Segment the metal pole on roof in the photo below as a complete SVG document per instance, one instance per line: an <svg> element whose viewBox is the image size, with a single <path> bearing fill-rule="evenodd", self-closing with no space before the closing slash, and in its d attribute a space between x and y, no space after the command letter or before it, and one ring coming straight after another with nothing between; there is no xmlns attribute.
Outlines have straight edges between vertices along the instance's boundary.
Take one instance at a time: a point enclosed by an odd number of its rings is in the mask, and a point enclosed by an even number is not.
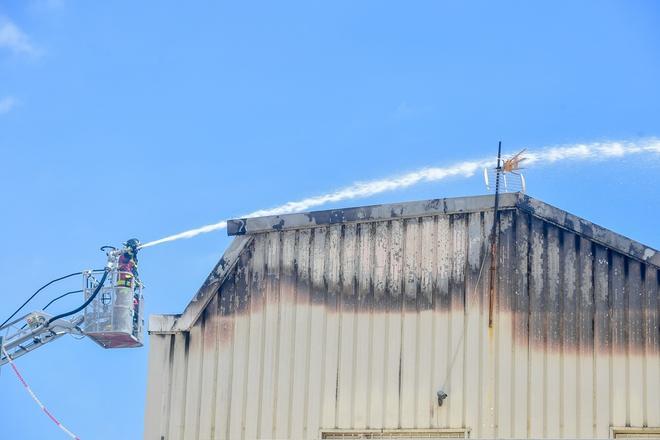
<svg viewBox="0 0 660 440"><path fill-rule="evenodd" d="M490 271L489 294L489 329L493 324L493 314L495 295L495 288L498 252L499 218L499 198L500 176L502 171L501 162L501 140L498 146L498 153L496 171L496 183L494 209L494 215L493 226L491 234L491 258Z"/></svg>

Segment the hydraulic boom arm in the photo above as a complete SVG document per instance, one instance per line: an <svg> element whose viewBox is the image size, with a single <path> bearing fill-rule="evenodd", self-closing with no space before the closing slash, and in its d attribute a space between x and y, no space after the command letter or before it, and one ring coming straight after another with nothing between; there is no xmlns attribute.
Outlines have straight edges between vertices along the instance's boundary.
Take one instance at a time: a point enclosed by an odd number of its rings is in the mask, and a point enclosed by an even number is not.
<svg viewBox="0 0 660 440"><path fill-rule="evenodd" d="M107 262L105 269L82 271L84 303L73 310L53 316L41 310L30 313L0 326L0 366L38 348L67 334L83 337L88 337L105 348L126 348L142 346L143 310L142 284L138 278L137 269L137 254L140 242L136 239L129 239L120 250L110 246L104 246L101 250L106 252ZM101 272L101 278L96 279Z"/></svg>
<svg viewBox="0 0 660 440"><path fill-rule="evenodd" d="M6 333L4 337L0 336L0 344L13 360L19 357L61 337L66 334L85 336L82 330L79 326L84 320L84 315L74 316L71 320L59 319L49 322L52 316L44 312L38 311L23 316L7 324L0 328L0 334ZM0 352L0 367L8 362L4 352Z"/></svg>

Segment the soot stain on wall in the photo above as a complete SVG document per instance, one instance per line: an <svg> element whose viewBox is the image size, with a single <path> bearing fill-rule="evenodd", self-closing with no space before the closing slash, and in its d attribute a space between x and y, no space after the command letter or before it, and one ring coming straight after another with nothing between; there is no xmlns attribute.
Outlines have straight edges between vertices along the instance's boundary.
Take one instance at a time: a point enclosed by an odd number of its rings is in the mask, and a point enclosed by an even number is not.
<svg viewBox="0 0 660 440"><path fill-rule="evenodd" d="M310 229L281 231L257 234L219 290L218 314L225 319L262 312L267 303L302 304L324 307L328 313L343 313L349 309L359 315L434 312L441 315L474 307L482 313L488 309L489 234L493 216L482 212L374 222L329 225ZM508 210L501 213L496 301L496 318L511 314L515 341L547 350L569 352L594 348L603 351L634 353L658 345L658 268L627 257L574 233L517 210ZM232 338L226 334L220 334L222 342Z"/></svg>

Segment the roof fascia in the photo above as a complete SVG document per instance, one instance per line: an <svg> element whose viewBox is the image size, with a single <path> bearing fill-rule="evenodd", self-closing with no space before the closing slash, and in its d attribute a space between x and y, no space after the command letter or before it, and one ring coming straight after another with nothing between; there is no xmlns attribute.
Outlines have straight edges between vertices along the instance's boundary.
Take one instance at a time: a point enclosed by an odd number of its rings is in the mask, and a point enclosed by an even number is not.
<svg viewBox="0 0 660 440"><path fill-rule="evenodd" d="M184 331L188 331L197 321L212 298L236 264L241 253L254 238L250 236L236 237L230 244L220 260L208 276L204 283L186 307L184 311L181 315L156 315L149 318L149 333L174 333ZM155 318L159 316L162 318Z"/></svg>
<svg viewBox="0 0 660 440"><path fill-rule="evenodd" d="M261 217L228 220L227 233L231 236L237 236L292 229L311 228L318 226L344 223L377 221L442 214L455 214L485 211L493 209L493 195L435 199L392 204L387 204L299 213ZM500 209L515 208L517 201L518 193L509 193L500 195Z"/></svg>

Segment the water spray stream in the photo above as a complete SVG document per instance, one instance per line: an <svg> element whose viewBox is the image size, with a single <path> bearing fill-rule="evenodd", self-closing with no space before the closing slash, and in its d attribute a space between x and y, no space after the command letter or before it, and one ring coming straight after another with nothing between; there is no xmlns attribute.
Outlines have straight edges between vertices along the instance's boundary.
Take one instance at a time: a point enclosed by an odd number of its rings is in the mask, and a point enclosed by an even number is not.
<svg viewBox="0 0 660 440"><path fill-rule="evenodd" d="M395 190L407 188L423 182L436 182L452 177L471 177L478 171L485 167L494 167L495 159L482 159L457 163L450 166L426 168L398 176L364 182L358 182L333 192L283 204L274 208L255 211L239 217L256 217L301 212L329 203L362 198ZM660 154L660 139L652 138L640 141L626 141L568 145L525 152L525 166L552 164L559 161L574 160L599 160L622 157L633 154ZM206 233L226 228L227 221L220 222L193 229L143 244L141 249L177 240L190 238Z"/></svg>

